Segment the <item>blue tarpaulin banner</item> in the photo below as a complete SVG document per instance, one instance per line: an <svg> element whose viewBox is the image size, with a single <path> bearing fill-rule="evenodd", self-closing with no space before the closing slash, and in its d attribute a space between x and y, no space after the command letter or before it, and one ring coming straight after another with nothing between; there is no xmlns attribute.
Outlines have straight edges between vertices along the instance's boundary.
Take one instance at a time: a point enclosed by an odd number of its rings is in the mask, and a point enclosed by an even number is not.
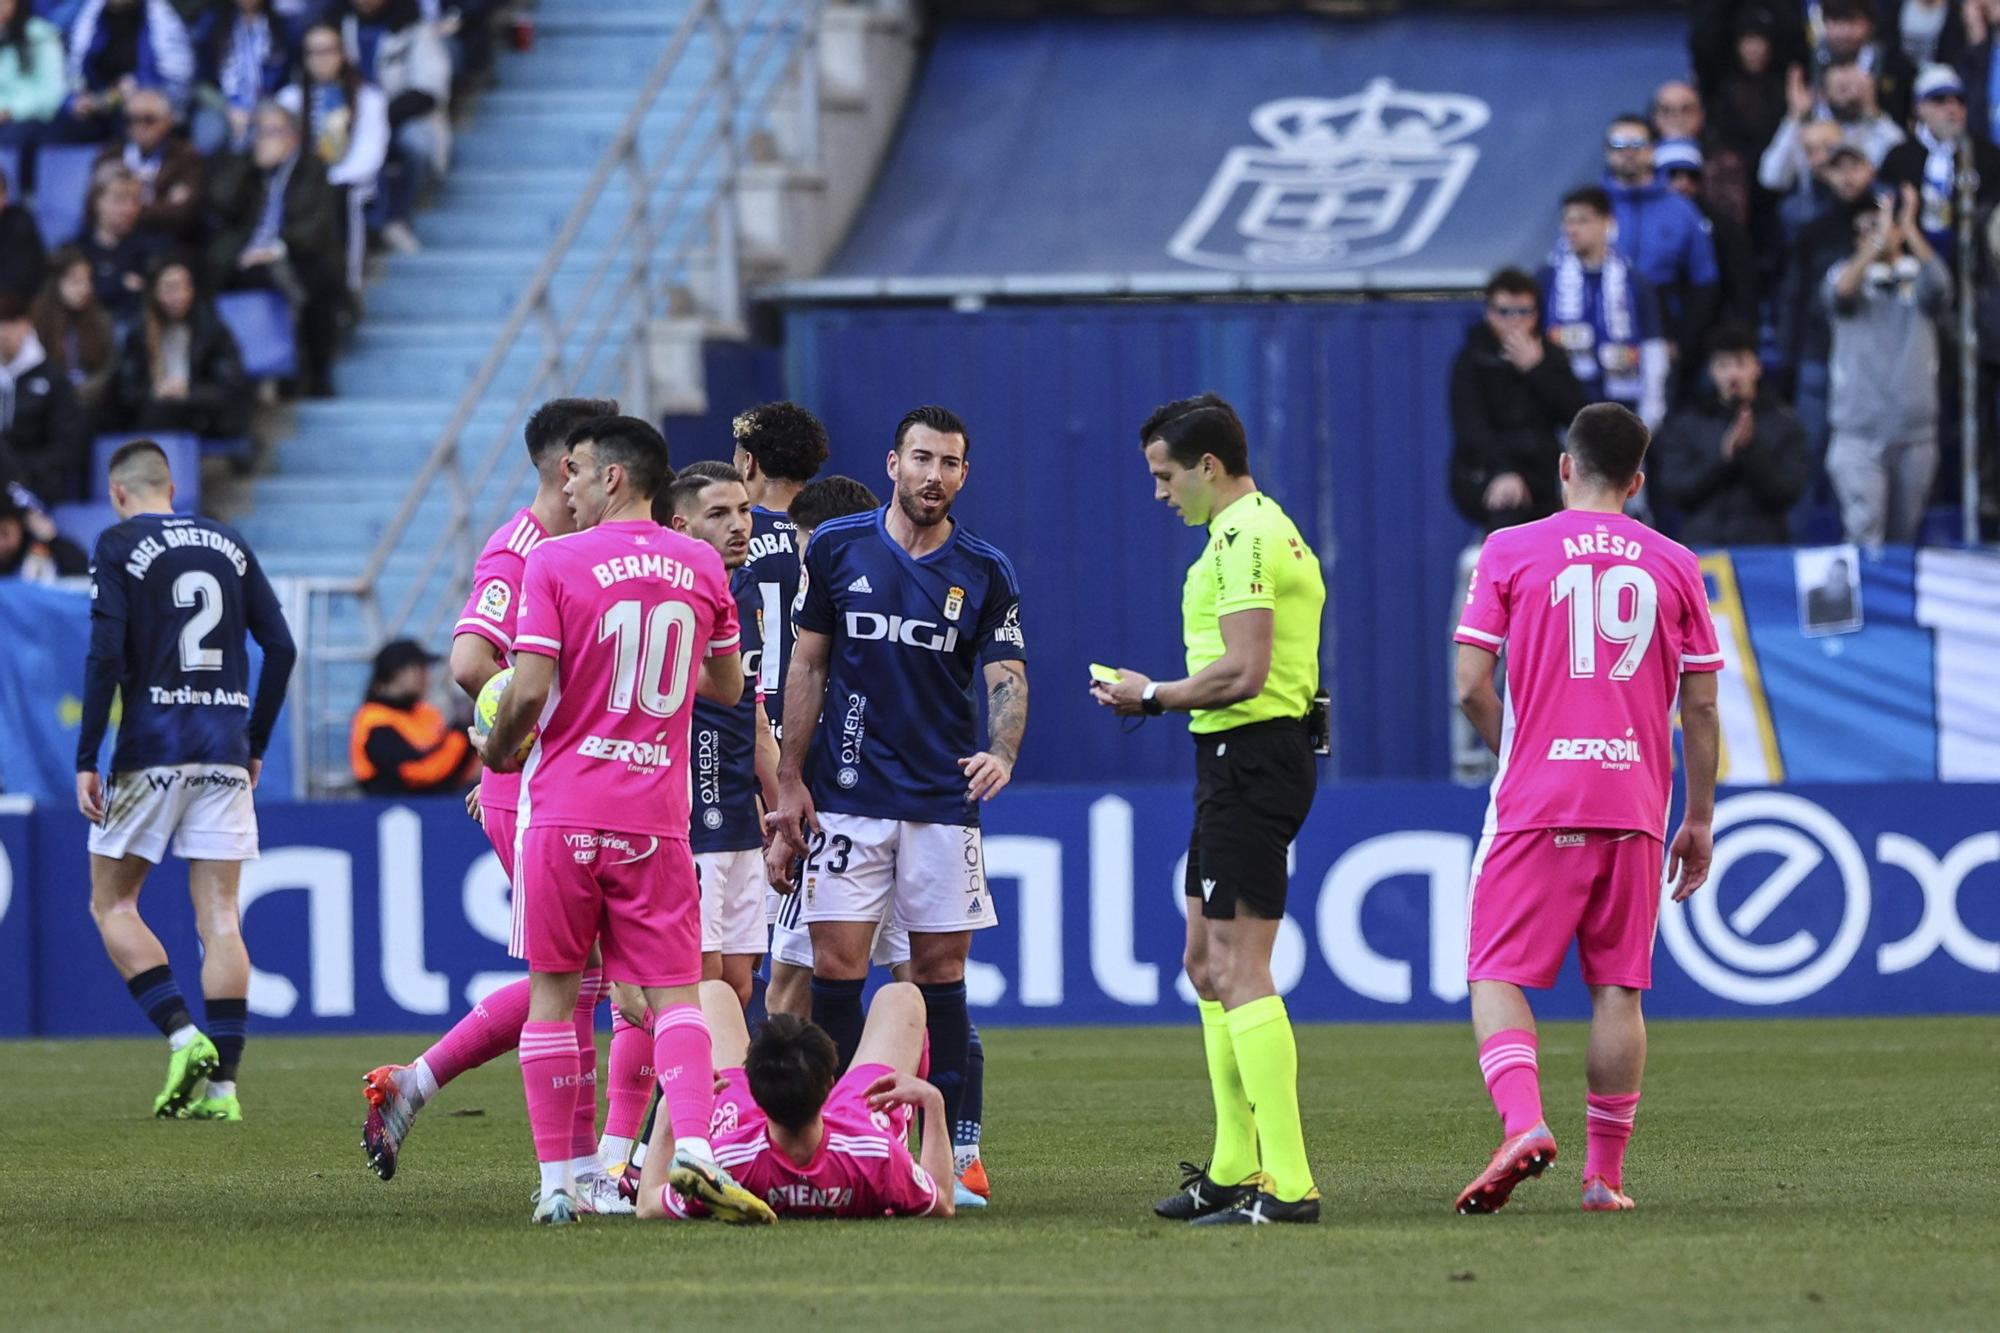
<svg viewBox="0 0 2000 1333"><path fill-rule="evenodd" d="M1724 782L2000 781L2000 555L1990 551L1901 548L1868 554L1852 547L1743 549L1702 558L1726 665L1719 682L1725 745Z"/></svg>
<svg viewBox="0 0 2000 1333"><path fill-rule="evenodd" d="M0 791L31 797L38 802L67 804L75 800L76 747L81 723L84 666L91 636L88 587L52 586L9 580L0 585L0 715ZM288 724L289 706L276 725L259 783L272 794L293 791L292 739ZM114 700L112 730L101 753L100 767L108 772L119 709ZM252 691L262 660L262 651L250 642Z"/></svg>
<svg viewBox="0 0 2000 1333"><path fill-rule="evenodd" d="M859 294L888 279L909 291L983 288L1018 292L1169 291L1363 285L1383 289L1479 286L1499 263L1540 261L1555 238L1555 200L1602 173L1602 132L1611 115L1643 109L1654 86L1687 70L1683 14L1506 13L1389 17L1120 18L945 24L904 115L902 132L851 237L823 280L799 286Z"/></svg>
<svg viewBox="0 0 2000 1333"><path fill-rule="evenodd" d="M1663 908L1650 1013L1660 1017L2000 1012L2000 786L1964 783L1731 789L1717 806L1715 879L1686 905ZM278 1031L436 1030L466 1011L475 997L521 974L506 954L509 887L481 833L455 801L262 806L263 858L244 868L244 927L256 968L249 1001L258 1027ZM985 854L1001 924L978 935L967 986L983 1023L1148 1023L1193 1021L1193 998L1178 970L1183 936L1181 870L1192 803L1184 785L1012 789L989 807ZM1293 1015L1305 1021L1451 1020L1465 1017L1465 887L1482 820L1484 793L1445 785L1325 786L1296 845L1287 918L1279 935L1273 970ZM0 1035L142 1033L146 1024L102 953L88 913L83 820L71 811L0 817L0 953ZM190 981L198 960L181 865L169 861L146 887L146 914ZM1583 1017L1588 1006L1572 965L1539 1008L1548 1017Z"/></svg>

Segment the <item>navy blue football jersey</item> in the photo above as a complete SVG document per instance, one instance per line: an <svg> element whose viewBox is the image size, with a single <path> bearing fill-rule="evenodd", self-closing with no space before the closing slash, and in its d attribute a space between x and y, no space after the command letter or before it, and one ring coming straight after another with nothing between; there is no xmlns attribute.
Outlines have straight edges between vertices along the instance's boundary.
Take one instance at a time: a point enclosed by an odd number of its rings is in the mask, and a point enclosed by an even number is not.
<svg viewBox="0 0 2000 1333"><path fill-rule="evenodd" d="M279 711L296 652L276 596L246 542L231 528L206 518L143 513L106 529L99 537L92 564L92 634L77 771L95 770L114 690L122 696L122 715L112 766L114 773L185 763L245 764L262 755ZM253 703L246 633L255 639L266 655Z"/></svg>
<svg viewBox="0 0 2000 1333"><path fill-rule="evenodd" d="M915 559L886 533L883 510L830 521L816 530L808 554L805 594L795 618L797 629L830 635L832 639L824 709L808 758L807 778L817 809L910 822L976 825L980 819L958 761L984 748L974 687L984 661L1025 659L1017 578L1005 555L957 524L942 548Z"/></svg>
<svg viewBox="0 0 2000 1333"><path fill-rule="evenodd" d="M693 789L690 847L696 853L746 850L762 846L756 799L758 788L755 774L756 706L759 687L755 665L761 648L755 607L761 592L748 577L747 565L731 579L739 616L743 668L746 676L742 699L731 709L697 696L692 725L690 766Z"/></svg>
<svg viewBox="0 0 2000 1333"><path fill-rule="evenodd" d="M792 614L800 583L796 525L787 514L758 506L752 509L752 533L748 556L738 576L755 588L754 605L739 598L739 616L746 633L745 668L765 695L766 709L774 733L782 735L783 688L794 639ZM747 645L747 631L754 621L759 628L762 647L754 652Z"/></svg>

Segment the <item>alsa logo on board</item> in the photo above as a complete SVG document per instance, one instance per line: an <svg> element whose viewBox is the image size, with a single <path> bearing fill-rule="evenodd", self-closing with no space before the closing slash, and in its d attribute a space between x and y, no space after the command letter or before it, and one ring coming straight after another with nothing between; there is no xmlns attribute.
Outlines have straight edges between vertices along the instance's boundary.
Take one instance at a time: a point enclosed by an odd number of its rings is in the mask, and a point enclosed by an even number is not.
<svg viewBox="0 0 2000 1333"><path fill-rule="evenodd" d="M1389 79L1375 79L1360 93L1336 99L1294 97L1263 103L1249 117L1265 144L1231 149L1200 200L1166 248L1173 258L1187 264L1241 271L1297 272L1359 268L1413 255L1426 245L1456 201L1480 155L1477 147L1459 142L1484 127L1492 116L1487 102L1465 95L1400 91Z"/></svg>

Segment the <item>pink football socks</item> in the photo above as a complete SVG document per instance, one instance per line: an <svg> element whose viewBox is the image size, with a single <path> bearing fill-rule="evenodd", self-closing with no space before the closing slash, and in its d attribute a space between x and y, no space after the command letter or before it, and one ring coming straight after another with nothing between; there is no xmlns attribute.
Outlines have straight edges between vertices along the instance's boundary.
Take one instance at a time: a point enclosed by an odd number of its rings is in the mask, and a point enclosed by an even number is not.
<svg viewBox="0 0 2000 1333"><path fill-rule="evenodd" d="M1510 1029L1496 1033L1479 1047L1479 1062L1490 1096L1503 1123L1503 1137L1511 1137L1532 1127L1544 1118L1538 1072L1536 1035L1528 1030Z"/></svg>

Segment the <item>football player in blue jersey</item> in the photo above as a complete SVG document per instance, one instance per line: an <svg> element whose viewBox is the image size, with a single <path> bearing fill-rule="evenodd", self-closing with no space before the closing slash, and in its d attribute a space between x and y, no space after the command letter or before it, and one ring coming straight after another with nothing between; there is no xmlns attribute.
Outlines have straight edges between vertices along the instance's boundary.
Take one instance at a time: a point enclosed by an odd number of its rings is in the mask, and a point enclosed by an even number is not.
<svg viewBox="0 0 2000 1333"><path fill-rule="evenodd" d="M800 916L804 899L792 891L796 868L783 839L775 839L767 861L767 873L773 885L784 885L786 891L773 904L766 1011L810 1019L813 958L809 934ZM786 511L796 526L800 582L806 554L816 528L830 521L856 514L872 514L882 503L866 485L852 478L839 475L817 479L799 490ZM909 946L907 933L886 922L875 946L873 962L889 968L897 980L908 981ZM796 606L796 598L786 613L787 622Z"/></svg>
<svg viewBox="0 0 2000 1333"><path fill-rule="evenodd" d="M740 475L730 464L699 461L681 470L669 489L671 528L715 546L732 578L741 626L746 688L738 705L726 708L702 697L696 699L691 747L693 799L690 840L701 888L704 978L725 980L747 1008L752 994L752 971L765 950L767 889L758 798L768 792L774 796L778 748L755 677L755 656L762 647L757 603L762 593L747 575L745 560L751 543L752 505Z"/></svg>
<svg viewBox="0 0 2000 1333"><path fill-rule="evenodd" d="M804 485L816 475L828 457L828 435L823 425L811 412L793 402L780 401L749 408L731 423L735 443L732 464L742 478L752 505L750 543L741 578L755 590L755 620L760 624L764 645L754 660L746 647L746 670L754 671L776 734L782 719L783 689L793 643L791 612L799 586L798 532L787 510ZM740 617L746 628L754 619L747 608Z"/></svg>
<svg viewBox="0 0 2000 1333"><path fill-rule="evenodd" d="M969 439L963 422L942 406L912 409L898 424L886 466L895 497L883 510L822 523L812 536L795 623L773 829L804 862L801 912L813 943L812 1016L850 1059L863 1027L861 996L876 930L886 921L910 932L912 978L925 994L932 1074L954 1123L962 1110L970 1035L964 975L972 932L997 925L983 863L978 806L1007 786L1022 741L1028 700L1018 581L1008 558L949 517L968 472ZM975 676L983 676L988 710L987 744L979 749Z"/></svg>
<svg viewBox="0 0 2000 1333"><path fill-rule="evenodd" d="M152 1108L156 1116L239 1121L242 1117L235 1082L245 1038L250 963L240 932L238 889L241 863L259 854L252 795L297 654L274 592L242 537L222 523L173 513L174 489L167 456L155 442L139 439L116 450L109 463L109 492L120 521L100 534L92 564L92 616L77 761L77 806L90 821L91 910L110 958L170 1047L169 1074ZM201 970L207 1031L196 1028L161 945L138 913L138 896L147 874L165 855L171 849L189 863L189 882L204 959ZM108 784L97 767L115 693L123 698L123 711ZM252 700L246 633L265 657Z"/></svg>

